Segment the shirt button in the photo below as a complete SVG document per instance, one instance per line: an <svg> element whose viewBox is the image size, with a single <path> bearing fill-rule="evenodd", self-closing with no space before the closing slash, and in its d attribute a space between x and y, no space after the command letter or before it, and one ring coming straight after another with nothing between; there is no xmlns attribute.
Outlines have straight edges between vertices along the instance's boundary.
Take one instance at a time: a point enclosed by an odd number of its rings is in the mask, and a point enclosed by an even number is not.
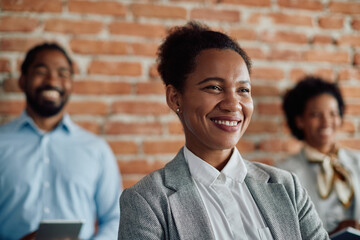
<svg viewBox="0 0 360 240"><path fill-rule="evenodd" d="M51 160L47 157L44 158L44 163L48 164L50 161Z"/></svg>
<svg viewBox="0 0 360 240"><path fill-rule="evenodd" d="M45 182L44 183L44 187L47 188L50 186L49 182L47 181Z"/></svg>
<svg viewBox="0 0 360 240"><path fill-rule="evenodd" d="M47 207L45 207L44 210L45 213L48 214L50 213L50 209Z"/></svg>

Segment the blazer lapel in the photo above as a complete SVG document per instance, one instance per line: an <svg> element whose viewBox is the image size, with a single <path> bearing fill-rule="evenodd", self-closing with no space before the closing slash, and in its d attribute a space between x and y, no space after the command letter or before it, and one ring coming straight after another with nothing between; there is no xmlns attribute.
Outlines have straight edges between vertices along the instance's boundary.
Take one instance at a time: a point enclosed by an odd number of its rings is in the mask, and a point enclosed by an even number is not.
<svg viewBox="0 0 360 240"><path fill-rule="evenodd" d="M169 196L169 202L178 233L181 240L190 239L203 239L209 240L214 239L213 237L212 228L207 213L200 196L192 179L190 173L188 166L185 161L183 153L183 149L181 149L175 159L165 166L165 186L175 191L173 194Z"/></svg>
<svg viewBox="0 0 360 240"><path fill-rule="evenodd" d="M288 239L301 239L301 236L294 230L298 224L295 220L297 217L289 198L284 198L287 194L285 189L282 184L274 183L269 183L269 175L261 169L251 164L247 164L248 170L248 174L245 181L265 221L271 232L274 239L284 239L284 236L288 236ZM285 228L283 223L287 223Z"/></svg>

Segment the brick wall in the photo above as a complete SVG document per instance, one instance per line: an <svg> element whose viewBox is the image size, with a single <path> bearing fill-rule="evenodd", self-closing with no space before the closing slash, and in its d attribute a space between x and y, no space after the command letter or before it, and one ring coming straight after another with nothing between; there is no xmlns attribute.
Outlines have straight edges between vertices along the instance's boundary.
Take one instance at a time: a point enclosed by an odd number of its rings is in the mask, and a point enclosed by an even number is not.
<svg viewBox="0 0 360 240"><path fill-rule="evenodd" d="M59 42L69 51L76 64L73 95L68 110L74 120L87 129L103 137L108 141L116 155L122 172L125 186L130 186L147 173L164 165L185 142L179 120L166 106L163 86L156 71L155 60L156 49L169 27L194 19L200 20L217 29L222 30L236 38L254 60L252 79L255 110L252 122L246 134L240 141L238 146L246 158L271 164L298 150L300 144L290 136L281 111L281 96L287 88L292 86L298 78L307 73L316 74L340 83L348 105L343 130L340 135L341 141L349 147L360 148L360 1L356 0L131 0L105 1L77 0L0 0L0 124L15 118L24 108L24 98L17 86L20 65L25 52L35 44L46 40Z"/></svg>

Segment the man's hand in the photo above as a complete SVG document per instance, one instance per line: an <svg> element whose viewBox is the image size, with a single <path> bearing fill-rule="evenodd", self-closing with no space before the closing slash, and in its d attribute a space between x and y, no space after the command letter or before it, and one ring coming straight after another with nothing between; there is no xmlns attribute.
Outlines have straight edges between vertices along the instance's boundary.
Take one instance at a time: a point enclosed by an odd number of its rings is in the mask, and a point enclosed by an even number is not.
<svg viewBox="0 0 360 240"><path fill-rule="evenodd" d="M19 240L35 240L35 239L37 232L38 231L34 231L34 232L28 234Z"/></svg>
<svg viewBox="0 0 360 240"><path fill-rule="evenodd" d="M349 220L345 220L339 223L336 229L331 232L330 231L330 235L343 229L348 227L352 227L356 229L359 229L360 231L360 223L357 221L353 219L347 219Z"/></svg>

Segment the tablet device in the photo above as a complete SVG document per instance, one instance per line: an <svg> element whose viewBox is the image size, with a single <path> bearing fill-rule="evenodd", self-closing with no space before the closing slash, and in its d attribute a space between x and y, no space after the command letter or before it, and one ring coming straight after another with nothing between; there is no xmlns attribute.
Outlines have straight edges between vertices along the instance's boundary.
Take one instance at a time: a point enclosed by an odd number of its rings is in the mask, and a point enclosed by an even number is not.
<svg viewBox="0 0 360 240"><path fill-rule="evenodd" d="M43 220L45 221L41 221L36 235L36 240L55 240L62 239L73 240L77 240L78 238L79 233L83 223L83 221L79 220Z"/></svg>
<svg viewBox="0 0 360 240"><path fill-rule="evenodd" d="M360 230L354 229L356 228L348 227L335 233L331 235L330 236L331 240L360 240Z"/></svg>

